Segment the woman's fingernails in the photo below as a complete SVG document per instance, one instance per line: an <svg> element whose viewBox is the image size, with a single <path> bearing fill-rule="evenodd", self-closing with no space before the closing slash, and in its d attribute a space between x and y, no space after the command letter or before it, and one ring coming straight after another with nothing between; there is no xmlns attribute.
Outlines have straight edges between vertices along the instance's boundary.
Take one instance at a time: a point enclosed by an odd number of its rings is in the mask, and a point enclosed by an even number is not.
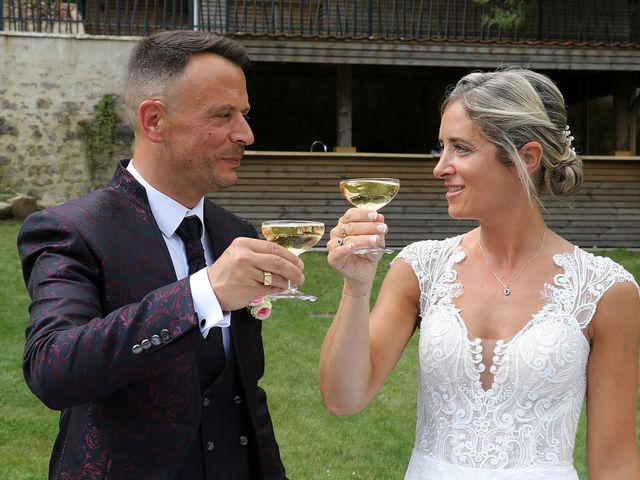
<svg viewBox="0 0 640 480"><path fill-rule="evenodd" d="M388 232L387 231L388 228L386 224L381 224L376 226L376 230L382 233Z"/></svg>
<svg viewBox="0 0 640 480"><path fill-rule="evenodd" d="M370 236L370 243L374 244L377 243L378 239L379 238L375 235L371 235L373 236Z"/></svg>
<svg viewBox="0 0 640 480"><path fill-rule="evenodd" d="M368 219L373 220L377 219L378 213L377 211L373 211L368 213Z"/></svg>

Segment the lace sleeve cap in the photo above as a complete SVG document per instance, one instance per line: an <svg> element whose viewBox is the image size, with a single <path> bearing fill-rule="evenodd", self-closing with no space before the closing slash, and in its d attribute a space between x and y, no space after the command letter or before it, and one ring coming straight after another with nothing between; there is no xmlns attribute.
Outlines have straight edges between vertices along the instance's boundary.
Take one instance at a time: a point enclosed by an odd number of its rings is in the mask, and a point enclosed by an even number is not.
<svg viewBox="0 0 640 480"><path fill-rule="evenodd" d="M555 286L562 287L555 290L556 299L566 312L571 312L575 317L580 327L584 329L589 325L596 311L599 301L611 287L620 282L627 282L633 284L640 295L640 287L631 273L610 258L593 254L580 249L576 249L576 255L555 255L554 260L557 265L563 267L564 272L555 276L554 280Z"/></svg>
<svg viewBox="0 0 640 480"><path fill-rule="evenodd" d="M461 237L455 237L444 240L426 240L413 243L405 247L394 260L403 259L406 263L412 267L418 279L422 282L426 281L430 284L432 279L437 278L443 268L443 263L447 261L450 254L454 251L458 244ZM454 255L456 262L460 255Z"/></svg>
<svg viewBox="0 0 640 480"><path fill-rule="evenodd" d="M396 257L391 261L392 266L398 259L402 259L415 270L417 265L418 256L417 249L419 241L408 245L403 248Z"/></svg>

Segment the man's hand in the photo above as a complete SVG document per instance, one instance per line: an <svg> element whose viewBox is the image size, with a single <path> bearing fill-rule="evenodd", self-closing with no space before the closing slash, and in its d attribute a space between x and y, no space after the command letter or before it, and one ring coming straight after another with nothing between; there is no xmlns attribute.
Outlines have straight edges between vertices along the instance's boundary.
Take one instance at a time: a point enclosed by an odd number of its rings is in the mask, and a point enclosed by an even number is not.
<svg viewBox="0 0 640 480"><path fill-rule="evenodd" d="M297 256L277 244L257 239L240 237L235 239L225 251L208 269L208 278L223 311L229 311L246 307L256 296L273 294L287 290L289 281L299 286L305 281L302 271L304 264ZM271 286L264 285L264 272L271 272Z"/></svg>

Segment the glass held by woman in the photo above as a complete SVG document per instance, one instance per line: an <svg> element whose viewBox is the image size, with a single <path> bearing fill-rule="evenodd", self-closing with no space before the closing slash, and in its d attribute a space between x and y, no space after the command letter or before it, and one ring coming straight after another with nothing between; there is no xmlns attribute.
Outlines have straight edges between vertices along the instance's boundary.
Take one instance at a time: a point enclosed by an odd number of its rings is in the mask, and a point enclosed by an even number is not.
<svg viewBox="0 0 640 480"><path fill-rule="evenodd" d="M587 460L590 479L622 480L640 478L640 464L635 432L640 331L640 289L636 280L621 265L580 248L548 228L541 213L541 195L566 196L578 191L583 179L582 163L574 148L562 94L549 77L523 68L505 68L498 71L465 75L449 92L442 103L439 136L442 152L433 173L441 182L451 218L478 220L478 228L445 240L426 239L406 246L393 261L372 310L368 301L379 257L352 254L353 248L387 232L381 215L371 218L357 207L346 211L332 230L328 245L328 262L343 278L343 297L321 348L320 387L327 409L335 415L351 415L365 408L383 385L413 334L418 331L420 375L415 442L405 475L405 480L578 480L572 457L582 405L587 400Z"/></svg>
<svg viewBox="0 0 640 480"><path fill-rule="evenodd" d="M399 179L393 178L351 178L340 181L339 188L343 197L353 205L358 208L376 211L383 207L394 199L400 188L400 183ZM393 249L376 245L357 248L351 251L355 254L371 254L394 253Z"/></svg>

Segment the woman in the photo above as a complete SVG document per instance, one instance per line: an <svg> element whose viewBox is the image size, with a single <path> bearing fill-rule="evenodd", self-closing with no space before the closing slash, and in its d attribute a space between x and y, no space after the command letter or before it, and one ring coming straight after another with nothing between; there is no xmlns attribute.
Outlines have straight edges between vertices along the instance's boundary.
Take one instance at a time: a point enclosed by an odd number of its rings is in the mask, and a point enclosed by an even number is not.
<svg viewBox="0 0 640 480"><path fill-rule="evenodd" d="M440 132L442 154L433 174L444 182L449 214L455 219L477 219L480 225L466 234L445 240L416 242L404 248L390 268L371 314L368 301L378 258L350 253L353 249L372 243L383 243L387 228L381 214L350 208L332 231L328 247L328 263L344 276L343 298L321 350L320 381L324 402L334 415L350 415L363 409L377 393L401 355L416 327L420 327L419 352L420 378L415 445L405 479L472 480L573 480L578 478L572 456L578 422L585 395L587 400L588 466L591 480L640 479L640 463L635 434L640 324L640 289L630 273L609 259L591 255L548 229L540 212L539 194L568 195L578 189L582 180L582 165L572 146L563 97L551 79L526 69L511 69L488 73L473 73L462 78L443 102Z"/></svg>

